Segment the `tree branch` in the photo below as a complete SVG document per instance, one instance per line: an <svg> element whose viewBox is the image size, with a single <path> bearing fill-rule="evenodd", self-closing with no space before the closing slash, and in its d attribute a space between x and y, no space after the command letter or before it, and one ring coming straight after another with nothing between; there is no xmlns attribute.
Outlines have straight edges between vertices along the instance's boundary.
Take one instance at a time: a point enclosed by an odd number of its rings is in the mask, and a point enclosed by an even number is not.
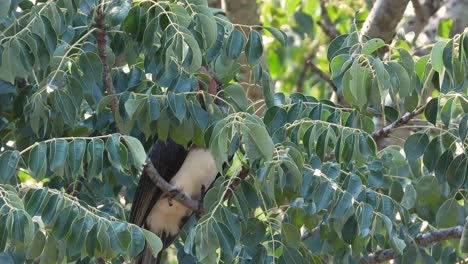
<svg viewBox="0 0 468 264"><path fill-rule="evenodd" d="M436 230L432 232L417 235L414 240L417 246L422 247L426 247L434 244L438 242L454 239L460 239L463 231L463 226L457 226L453 227L444 229ZM359 261L360 264L374 264L379 263L390 260L395 258L396 256L395 252L391 249L385 249L372 254L366 258L361 258Z"/></svg>
<svg viewBox="0 0 468 264"><path fill-rule="evenodd" d="M226 192L223 198L223 200L227 200L232 195L234 191L240 183L242 179L243 181L248 175L250 171L250 169L243 166L242 166L241 170L238 173L235 178L228 187L228 192Z"/></svg>
<svg viewBox="0 0 468 264"><path fill-rule="evenodd" d="M420 34L428 23L430 19L439 9L442 5L444 1L440 0L426 0L421 3L420 0L411 0L414 11L414 16L409 17L407 22L404 23L404 29L406 33L410 32L414 32L415 34L413 41L417 39Z"/></svg>
<svg viewBox="0 0 468 264"><path fill-rule="evenodd" d="M301 241L303 241L319 233L320 231L320 226L317 226L315 227L311 230L306 230L301 236Z"/></svg>
<svg viewBox="0 0 468 264"><path fill-rule="evenodd" d="M326 4L325 0L320 0L321 16L322 19L317 22L320 27L321 27L323 31L330 39L334 39L338 37L341 33L337 30L335 25L331 20L326 9Z"/></svg>
<svg viewBox="0 0 468 264"><path fill-rule="evenodd" d="M422 105L424 106L420 106L411 112L406 113L401 117L389 125L386 126L376 131L372 132L371 137L376 141L378 141L387 136L392 130L401 126L408 123L411 119L418 115L422 113L426 107L426 105Z"/></svg>
<svg viewBox="0 0 468 264"><path fill-rule="evenodd" d="M109 65L107 63L107 57L105 52L107 41L107 33L105 23L105 15L103 11L103 7L102 5L96 9L95 25L97 29L96 32L97 42L98 56L100 57L102 64L102 79L103 85L109 96L110 95L115 95L116 93L113 84ZM114 118L118 112L118 103L116 97L112 97L111 106L111 110L113 114Z"/></svg>
<svg viewBox="0 0 468 264"><path fill-rule="evenodd" d="M323 80L328 83L335 93L337 93L338 89L335 84L334 84L330 78L327 73L324 72L314 64L311 60L312 56L308 56L306 60L304 62L303 66L296 83L295 88L296 91L302 91L302 87L304 82L307 69L309 69L314 73L318 75Z"/></svg>
<svg viewBox="0 0 468 264"><path fill-rule="evenodd" d="M146 161L146 165L144 170L148 175L155 185L161 189L165 193L170 193L172 198L193 211L196 212L200 211L201 207L199 201L194 200L190 197L186 195L183 191L180 190L175 186L169 183L165 180L162 177L156 169L149 158Z"/></svg>
<svg viewBox="0 0 468 264"><path fill-rule="evenodd" d="M383 39L386 43L390 43L394 36L396 31L396 27L402 18L407 5L410 0L377 0L374 5L363 26L361 30L361 34L366 35L372 38L379 38Z"/></svg>

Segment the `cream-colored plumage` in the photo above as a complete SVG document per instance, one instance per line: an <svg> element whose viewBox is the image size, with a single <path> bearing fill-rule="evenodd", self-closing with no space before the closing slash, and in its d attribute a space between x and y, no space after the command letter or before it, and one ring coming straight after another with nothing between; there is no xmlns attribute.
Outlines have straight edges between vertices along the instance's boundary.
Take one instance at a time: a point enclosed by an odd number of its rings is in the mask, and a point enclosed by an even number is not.
<svg viewBox="0 0 468 264"><path fill-rule="evenodd" d="M180 190L184 192L193 199L200 199L203 184L207 189L212 183L216 177L217 171L214 159L209 150L201 148L191 148L182 166L170 182ZM151 210L146 220L146 224L151 231L157 234L165 233L174 236L179 232L181 219L190 215L193 212L175 200L169 201L169 197L163 197L157 201Z"/></svg>

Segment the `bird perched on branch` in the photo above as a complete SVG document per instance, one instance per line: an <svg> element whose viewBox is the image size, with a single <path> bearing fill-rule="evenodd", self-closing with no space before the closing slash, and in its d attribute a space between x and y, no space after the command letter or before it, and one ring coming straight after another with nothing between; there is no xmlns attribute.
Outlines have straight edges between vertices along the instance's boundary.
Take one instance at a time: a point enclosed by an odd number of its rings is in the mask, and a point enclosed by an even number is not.
<svg viewBox="0 0 468 264"><path fill-rule="evenodd" d="M190 146L186 149L182 146L177 144L169 137L166 142L159 140L155 142L149 154L149 158L157 171L163 179L175 186L179 192L183 192L188 196L195 200L199 200L204 194L205 188L208 188L214 181L218 173L214 159L208 149L198 147L194 145ZM147 229L159 236L163 243L163 250L171 245L174 240L187 220L194 212L177 201L173 200L170 193L165 193L159 188L155 184L144 170L141 176L132 205L130 218L130 222ZM219 91L220 83L217 78L202 67L200 72L209 77L207 81L199 77L199 86L205 86L208 93L215 94ZM161 251L156 258L152 255L150 249L147 246L135 263L144 264L159 263L161 258Z"/></svg>

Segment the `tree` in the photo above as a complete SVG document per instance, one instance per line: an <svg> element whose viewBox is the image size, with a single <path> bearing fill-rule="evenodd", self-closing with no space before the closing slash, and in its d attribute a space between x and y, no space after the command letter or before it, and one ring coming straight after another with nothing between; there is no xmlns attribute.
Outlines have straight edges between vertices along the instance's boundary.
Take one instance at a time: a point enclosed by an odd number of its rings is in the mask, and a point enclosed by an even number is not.
<svg viewBox="0 0 468 264"><path fill-rule="evenodd" d="M230 23L222 11L208 8L206 0L184 1L126 1L68 0L48 1L3 1L0 13L0 247L0 263L39 261L45 263L111 261L119 264L140 254L146 242L156 254L162 247L158 236L125 221L139 174L144 167L147 151L155 140L170 137L182 145L195 144L208 147L214 155L221 175L203 199L203 216L191 218L175 245L179 263L249 262L254 263L319 263L327 259L337 262L376 263L395 258L400 262L451 263L465 258L468 250L468 232L464 233L467 213L468 57L468 32L435 43L429 55L418 57L410 53L412 46L401 38L389 46L382 40L361 34L366 12L354 14L356 1L350 1L350 8L339 8L321 1L302 1L266 2L261 7L263 27L254 27ZM239 70L241 54L254 73L253 80L264 93L264 115L259 116L234 77ZM199 71L202 66L214 72L223 82L223 94L213 96L198 89L198 79L205 78ZM380 142L405 126L419 129L395 145L380 148ZM223 114L212 105L215 98L229 105L229 114ZM263 69L260 61L265 50L270 73ZM272 94L270 72L281 91ZM195 204L181 192L178 197L191 206ZM277 40L264 45L262 33ZM338 104L328 100L331 93L338 98ZM373 120L380 120L382 127L376 127Z"/></svg>

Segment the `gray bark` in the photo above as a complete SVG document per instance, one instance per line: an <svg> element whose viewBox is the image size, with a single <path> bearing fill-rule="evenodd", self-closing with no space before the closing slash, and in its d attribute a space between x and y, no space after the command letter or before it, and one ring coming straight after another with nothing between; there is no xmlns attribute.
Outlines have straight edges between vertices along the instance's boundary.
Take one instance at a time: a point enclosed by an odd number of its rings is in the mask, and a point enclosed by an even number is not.
<svg viewBox="0 0 468 264"><path fill-rule="evenodd" d="M402 18L407 6L409 0L377 0L365 22L361 31L362 34L369 36L373 38L379 38L383 39L386 43L390 43L395 35L396 28Z"/></svg>
<svg viewBox="0 0 468 264"><path fill-rule="evenodd" d="M424 29L428 23L430 19L440 8L444 4L444 0L412 0L411 2L412 4L410 9L408 6L407 13L409 10L409 13L405 20L406 20L403 27L406 34L412 32L414 33L413 40L416 40L420 34Z"/></svg>

